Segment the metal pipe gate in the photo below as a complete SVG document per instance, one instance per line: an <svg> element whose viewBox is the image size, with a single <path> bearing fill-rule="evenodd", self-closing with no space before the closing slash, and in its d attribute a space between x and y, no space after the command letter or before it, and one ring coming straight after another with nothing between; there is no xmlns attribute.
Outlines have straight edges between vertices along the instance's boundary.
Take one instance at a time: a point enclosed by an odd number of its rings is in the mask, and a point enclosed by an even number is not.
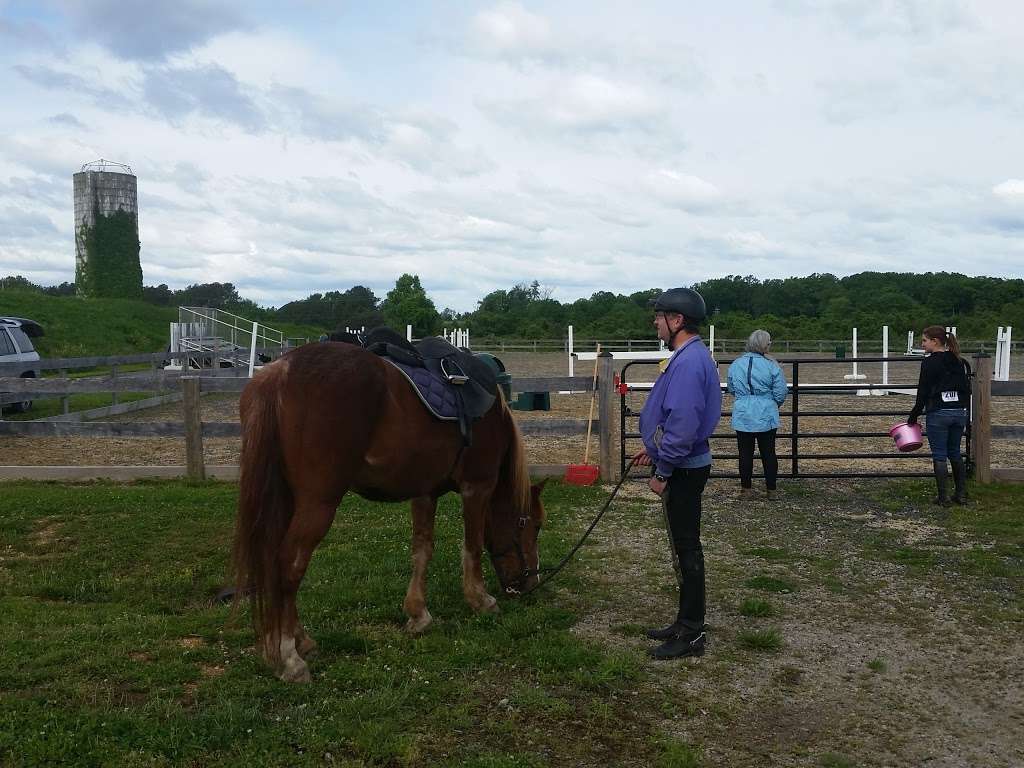
<svg viewBox="0 0 1024 768"><path fill-rule="evenodd" d="M834 410L800 411L800 395L848 393L852 390L864 389L873 390L916 389L918 384L877 384L857 383L846 385L800 385L800 367L817 364L836 364L838 360L830 358L777 359L779 365L792 365L792 380L787 384L791 397L791 410L779 412L782 420L789 419L789 432L777 434L777 440L790 440L791 454L779 455L779 478L841 478L932 477L931 466L925 471L802 472L800 468L800 460L854 460L858 459L931 460L931 452L898 453L894 450L886 453L801 453L801 441L827 438L838 439L889 438L889 432L800 432L800 417L859 416L884 416L905 417L910 411L910 406L897 410ZM639 431L627 431L627 418L639 418L639 411L633 411L626 400L629 392L650 391L650 384L629 385L627 371L634 366L657 365L660 361L638 360L627 363L622 369L618 387L620 398L620 474L625 472L628 461L626 445L628 439L639 440ZM860 357L843 359L842 363L900 362L920 364L921 357ZM965 454L969 472L973 474L971 455L971 411L969 407ZM711 471L712 478L739 478L739 471ZM708 440L735 440L735 433L716 431ZM717 453L713 451L714 460L738 460L738 453ZM733 360L715 361L727 367ZM786 459L791 467L787 473L783 468ZM723 411L722 418L731 417L731 411ZM763 473L754 472L754 477L763 477ZM761 457L755 453L755 460Z"/></svg>

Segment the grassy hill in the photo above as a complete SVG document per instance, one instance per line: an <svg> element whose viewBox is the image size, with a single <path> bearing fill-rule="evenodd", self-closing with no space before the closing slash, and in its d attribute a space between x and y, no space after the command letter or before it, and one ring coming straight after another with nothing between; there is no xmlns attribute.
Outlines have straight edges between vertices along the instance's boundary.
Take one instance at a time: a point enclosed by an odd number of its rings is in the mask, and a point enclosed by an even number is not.
<svg viewBox="0 0 1024 768"><path fill-rule="evenodd" d="M57 297L30 291L0 290L0 314L31 318L44 326L45 336L34 340L41 357L77 357L97 355L112 355L163 351L169 343L169 323L177 321L177 307L162 307L135 300L109 299L88 299L77 297ZM271 320L268 325L284 332L287 337L306 337L315 339L323 329L289 323L276 323Z"/></svg>

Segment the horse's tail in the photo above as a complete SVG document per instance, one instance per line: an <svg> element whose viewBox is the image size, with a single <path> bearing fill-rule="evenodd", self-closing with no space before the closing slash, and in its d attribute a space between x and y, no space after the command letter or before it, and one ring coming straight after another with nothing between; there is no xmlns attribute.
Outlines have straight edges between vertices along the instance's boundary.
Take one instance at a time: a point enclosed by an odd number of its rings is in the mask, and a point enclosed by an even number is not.
<svg viewBox="0 0 1024 768"><path fill-rule="evenodd" d="M514 417L499 388L498 396L501 402L502 416L509 433L509 444L500 470L499 483L504 486L502 490L508 495L516 514L523 514L530 510L530 479L524 443Z"/></svg>
<svg viewBox="0 0 1024 768"><path fill-rule="evenodd" d="M264 651L270 660L276 660L280 647L282 591L282 575L279 560L279 550L293 515L292 493L284 475L278 421L278 370L268 370L247 386L241 401L242 443L240 466L240 486L233 554L236 612L240 601L247 593L251 598L251 610L258 643L264 643Z"/></svg>

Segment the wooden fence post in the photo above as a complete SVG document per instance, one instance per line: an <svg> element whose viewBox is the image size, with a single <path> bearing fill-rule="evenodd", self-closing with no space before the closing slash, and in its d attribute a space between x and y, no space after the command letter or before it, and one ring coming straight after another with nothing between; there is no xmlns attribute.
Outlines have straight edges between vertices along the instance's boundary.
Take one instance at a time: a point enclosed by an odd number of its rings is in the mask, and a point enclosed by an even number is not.
<svg viewBox="0 0 1024 768"><path fill-rule="evenodd" d="M614 371L614 358L610 352L604 351L597 356L598 367L599 469L601 478L606 482L613 482L617 480L617 473L614 461L614 439L613 407L614 389L613 385Z"/></svg>
<svg viewBox="0 0 1024 768"><path fill-rule="evenodd" d="M975 481L984 484L992 482L990 461L991 435L991 397L993 362L989 355L983 353L974 355L974 373L971 434L972 440L971 446Z"/></svg>
<svg viewBox="0 0 1024 768"><path fill-rule="evenodd" d="M186 454L187 475L189 479L198 480L205 480L205 470L203 454L203 443L200 404L200 378L193 376L186 376L181 379L183 395L183 408Z"/></svg>
<svg viewBox="0 0 1024 768"><path fill-rule="evenodd" d="M68 415L70 411L69 404L70 399L68 395L63 395L60 400L61 404L61 413L64 415ZM59 374L66 383L67 380L67 369L64 368L59 369Z"/></svg>

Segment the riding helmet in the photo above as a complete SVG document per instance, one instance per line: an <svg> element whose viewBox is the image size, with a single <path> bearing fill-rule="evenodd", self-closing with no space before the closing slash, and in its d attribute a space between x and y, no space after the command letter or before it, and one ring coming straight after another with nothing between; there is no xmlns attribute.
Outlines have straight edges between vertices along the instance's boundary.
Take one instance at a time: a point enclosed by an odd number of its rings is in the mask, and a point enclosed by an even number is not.
<svg viewBox="0 0 1024 768"><path fill-rule="evenodd" d="M681 287L667 290L651 301L654 311L679 313L691 321L698 322L706 317L706 307L703 297L697 292L689 288Z"/></svg>

